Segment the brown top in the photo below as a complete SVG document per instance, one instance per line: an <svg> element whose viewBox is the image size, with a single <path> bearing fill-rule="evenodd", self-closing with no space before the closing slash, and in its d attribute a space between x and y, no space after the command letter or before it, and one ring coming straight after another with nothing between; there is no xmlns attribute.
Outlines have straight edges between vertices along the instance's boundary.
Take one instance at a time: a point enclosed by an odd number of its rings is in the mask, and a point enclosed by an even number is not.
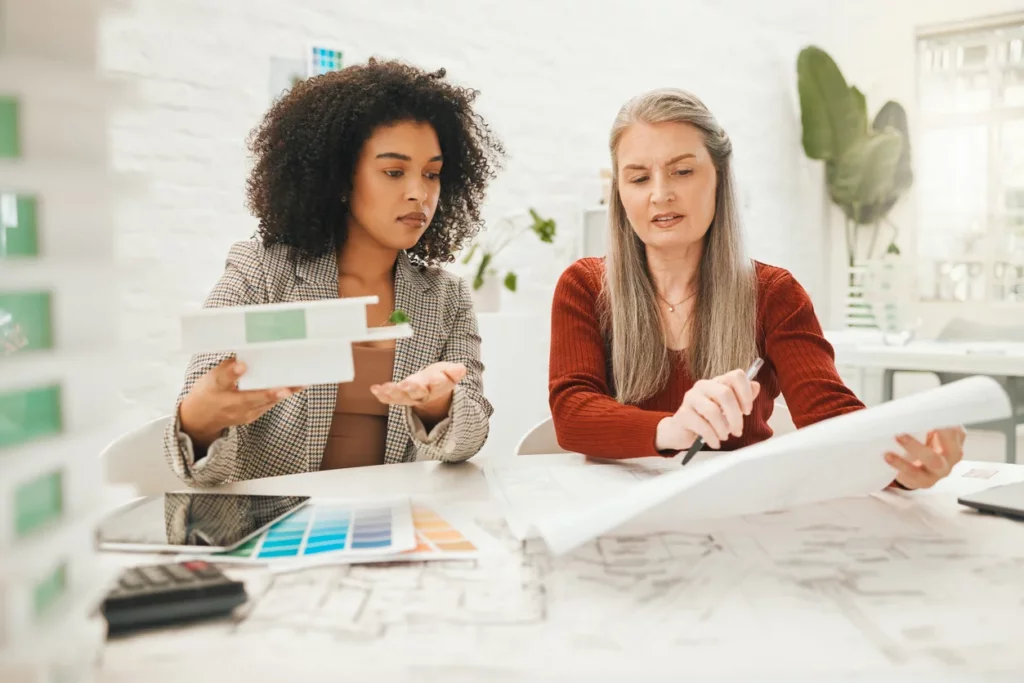
<svg viewBox="0 0 1024 683"><path fill-rule="evenodd" d="M338 384L337 400L321 465L321 470L384 464L388 421L388 406L379 402L368 389L371 385L384 383L392 381L395 349L353 345L354 380L350 382Z"/></svg>

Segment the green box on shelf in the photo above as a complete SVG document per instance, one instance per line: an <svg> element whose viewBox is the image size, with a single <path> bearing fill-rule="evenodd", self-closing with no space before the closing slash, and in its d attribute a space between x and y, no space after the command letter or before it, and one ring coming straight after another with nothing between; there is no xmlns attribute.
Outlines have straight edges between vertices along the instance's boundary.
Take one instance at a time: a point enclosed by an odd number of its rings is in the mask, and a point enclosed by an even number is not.
<svg viewBox="0 0 1024 683"><path fill-rule="evenodd" d="M0 448L12 447L38 438L60 434L63 428L63 417L61 389L59 385L53 385L25 390L7 391L0 391Z"/></svg>
<svg viewBox="0 0 1024 683"><path fill-rule="evenodd" d="M19 158L21 154L19 115L19 105L17 100L10 96L0 96L0 158Z"/></svg>
<svg viewBox="0 0 1024 683"><path fill-rule="evenodd" d="M10 193L0 193L0 258L31 257L39 257L38 218L37 198L33 196Z"/></svg>
<svg viewBox="0 0 1024 683"><path fill-rule="evenodd" d="M18 350L48 350L54 347L52 304L52 293L36 291L0 291L0 318L19 335L24 345ZM9 320L5 314L10 314Z"/></svg>
<svg viewBox="0 0 1024 683"><path fill-rule="evenodd" d="M63 512L64 497L63 486L63 470L57 470L31 480L19 486L15 491L14 502L15 533L17 537L24 538L41 528L59 519Z"/></svg>
<svg viewBox="0 0 1024 683"><path fill-rule="evenodd" d="M247 343L272 342L305 339L307 335L305 310L300 309L291 310L261 311L253 311L245 313L245 331Z"/></svg>
<svg viewBox="0 0 1024 683"><path fill-rule="evenodd" d="M67 592L68 585L67 578L67 562L62 562L58 566L35 585L33 593L33 603L34 613L37 618L44 616L54 604L58 602Z"/></svg>

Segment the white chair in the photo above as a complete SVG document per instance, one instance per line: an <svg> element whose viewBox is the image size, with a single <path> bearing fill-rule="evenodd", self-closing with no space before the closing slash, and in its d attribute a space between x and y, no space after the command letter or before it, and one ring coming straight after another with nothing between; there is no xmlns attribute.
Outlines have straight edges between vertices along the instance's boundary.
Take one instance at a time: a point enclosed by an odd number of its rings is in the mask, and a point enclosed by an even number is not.
<svg viewBox="0 0 1024 683"><path fill-rule="evenodd" d="M117 438L106 447L100 456L109 482L117 484L126 484L134 486L138 495L142 496L158 494L185 488L184 484L171 470L163 455L163 437L165 428L172 418L168 415L151 421Z"/></svg>
<svg viewBox="0 0 1024 683"><path fill-rule="evenodd" d="M519 442L515 450L515 455L531 455L561 453L569 453L558 444L552 418L548 417L530 429L527 433Z"/></svg>

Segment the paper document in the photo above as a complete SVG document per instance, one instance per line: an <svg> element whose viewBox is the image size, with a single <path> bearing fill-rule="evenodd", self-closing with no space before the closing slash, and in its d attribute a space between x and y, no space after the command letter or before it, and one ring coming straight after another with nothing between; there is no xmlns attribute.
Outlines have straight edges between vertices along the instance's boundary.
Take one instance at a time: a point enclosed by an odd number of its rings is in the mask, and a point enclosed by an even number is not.
<svg viewBox="0 0 1024 683"><path fill-rule="evenodd" d="M501 508L508 526L515 538L522 540L539 536L533 520L552 517L601 501L636 484L669 471L679 471L678 461L657 457L640 458L627 460L607 460L589 459L579 456L578 461L553 464L536 464L528 457L486 466L484 471L492 495Z"/></svg>
<svg viewBox="0 0 1024 683"><path fill-rule="evenodd" d="M626 526L643 532L678 529L690 521L760 513L849 496L863 495L879 491L892 481L896 472L882 459L885 451L898 449L894 436L904 433L922 435L932 429L1004 418L1011 414L1011 403L1001 386L991 378L978 376L828 420L767 441L634 484L599 501L557 514L538 517L533 522L553 553L565 553L605 533Z"/></svg>

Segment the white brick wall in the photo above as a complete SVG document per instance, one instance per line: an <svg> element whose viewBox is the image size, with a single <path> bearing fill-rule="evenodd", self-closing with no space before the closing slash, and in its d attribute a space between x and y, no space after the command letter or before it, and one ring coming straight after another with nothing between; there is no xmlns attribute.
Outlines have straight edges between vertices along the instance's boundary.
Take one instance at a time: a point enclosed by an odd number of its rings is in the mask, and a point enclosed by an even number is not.
<svg viewBox="0 0 1024 683"><path fill-rule="evenodd" d="M649 88L673 84L693 90L710 105L734 139L743 208L753 256L792 269L812 294L823 316L828 314L830 242L819 165L803 158L795 80L795 55L805 43L837 44L851 60L872 41L853 41L856 27L877 28L883 2L854 12L848 3L799 0L705 2L697 0L600 1L392 0L386 3L318 0L131 0L125 14L109 18L102 35L105 67L139 78L143 102L116 120L112 138L116 165L147 174L153 191L117 217L118 256L126 271L126 286L121 297L122 337L133 354L126 358L124 392L128 408L155 415L167 411L181 381L185 357L178 352L178 313L184 305L198 305L219 274L229 243L250 236L256 225L243 206L247 162L244 140L267 107L271 57L302 58L308 40L326 40L343 50L346 64L374 55L403 58L428 68L447 67L450 79L480 89L479 106L510 151L509 164L490 194L486 212L490 219L531 206L559 220L559 249L549 249L532 272L520 269L521 281L549 283L569 260L582 207L592 204L599 194L598 169L607 165L606 133L617 108L628 96ZM855 72L870 94L884 98L887 85ZM912 13L908 0L900 13L903 27ZM867 62L874 68L889 68L874 55ZM513 261L523 261L525 250L510 252Z"/></svg>

